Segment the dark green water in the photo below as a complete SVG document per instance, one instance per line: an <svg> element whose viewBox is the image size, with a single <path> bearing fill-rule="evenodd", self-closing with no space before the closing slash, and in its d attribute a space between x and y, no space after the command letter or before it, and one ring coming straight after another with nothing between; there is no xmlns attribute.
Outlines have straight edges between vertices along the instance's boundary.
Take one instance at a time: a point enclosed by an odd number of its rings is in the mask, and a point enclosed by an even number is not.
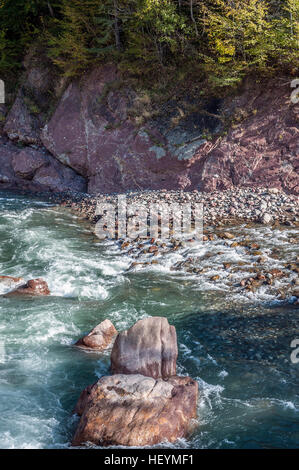
<svg viewBox="0 0 299 470"><path fill-rule="evenodd" d="M117 250L114 244L101 242L89 231L89 227L74 217L60 211L41 201L0 193L0 274L29 278L42 277L47 281L52 292L52 297L38 299L0 298L0 448L60 448L68 446L76 425L76 418L72 417L71 412L82 389L109 371L109 354L86 353L71 346L77 339L105 318L110 318L118 329L125 329L142 317L152 315L166 316L177 327L179 346L178 372L194 377L199 383L200 397L198 408L199 425L193 436L177 443L175 447L190 448L293 448L299 446L299 364L292 364L290 342L299 337L298 322L298 310L291 304L284 305L275 301L268 292L261 291L246 298L229 290L225 278L216 289L208 282L200 281L194 276L170 271L166 259L164 266L126 273L131 260ZM262 229L255 229L254 236L288 251L283 244L283 236L277 244L276 236L266 237ZM220 249L212 244L207 249L216 251Z"/></svg>

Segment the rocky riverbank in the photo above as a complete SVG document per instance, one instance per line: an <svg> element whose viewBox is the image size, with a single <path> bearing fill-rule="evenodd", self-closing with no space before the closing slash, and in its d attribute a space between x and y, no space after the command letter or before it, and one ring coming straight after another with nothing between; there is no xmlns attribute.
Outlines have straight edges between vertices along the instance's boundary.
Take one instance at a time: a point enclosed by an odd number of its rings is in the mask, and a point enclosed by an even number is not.
<svg viewBox="0 0 299 470"><path fill-rule="evenodd" d="M298 242L299 210L298 197L294 195L287 195L276 189L241 189L209 193L169 191L132 192L126 194L128 204L149 208L151 203L204 203L203 243L199 242L190 234L183 240L173 235L167 240L137 237L133 241L123 238L112 241L116 248L129 263L128 272L151 268L155 269L164 268L198 278L209 289L218 289L245 297L262 292L264 299L275 299L283 301L296 301L299 297L299 257ZM90 196L76 194L58 198L62 207L89 221L94 225L99 218L96 214L97 201L117 205L117 195L102 195L97 198Z"/></svg>
<svg viewBox="0 0 299 470"><path fill-rule="evenodd" d="M276 189L242 189L208 193L176 191L150 191L125 193L127 206L134 205L148 208L153 203L188 203L192 206L202 202L204 209L203 232L202 243L194 238L192 232L182 239L173 233L167 240L155 239L153 237L129 239L124 238L109 240L108 233L106 243L110 243L119 254L127 267L123 273L136 272L149 269L156 270L162 269L185 276L194 277L208 290L222 291L225 296L239 296L243 300L254 300L254 295L264 301L278 300L284 302L295 302L299 297L299 260L298 237L299 213L298 196L286 194ZM94 232L95 224L100 219L96 214L97 202L108 203L117 207L118 195L100 195L96 197L82 193L67 192L51 194L43 193L44 197L56 204L59 211L66 210L91 224L90 230Z"/></svg>
<svg viewBox="0 0 299 470"><path fill-rule="evenodd" d="M211 224L217 226L243 221L248 222L272 224L273 223L294 227L299 225L299 196L287 194L275 188L270 189L264 188L236 188L231 190L203 193L196 190L191 192L181 191L135 191L125 193L127 205L136 205L148 209L150 204L161 203L171 204L176 203L203 204L204 212L204 224ZM118 205L118 194L102 194L95 196L70 192L51 196L52 200L68 208L78 215L93 222L97 220L95 213L97 202Z"/></svg>

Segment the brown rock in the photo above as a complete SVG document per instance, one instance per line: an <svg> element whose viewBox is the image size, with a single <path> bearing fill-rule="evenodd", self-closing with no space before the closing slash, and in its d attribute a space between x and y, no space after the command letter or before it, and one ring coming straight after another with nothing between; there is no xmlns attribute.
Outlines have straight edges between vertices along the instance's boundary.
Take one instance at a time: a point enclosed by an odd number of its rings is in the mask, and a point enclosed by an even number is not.
<svg viewBox="0 0 299 470"><path fill-rule="evenodd" d="M25 102L26 98L22 89L20 89L18 93L15 101L9 113L8 114L4 128L4 131L8 136L11 140L20 141L26 144L35 144L39 142L39 134L40 122L37 116L31 114Z"/></svg>
<svg viewBox="0 0 299 470"><path fill-rule="evenodd" d="M86 188L85 180L71 169L64 166L51 156L41 151L27 147L22 150L4 138L0 136L0 189L16 189L27 190L35 192L42 191L68 191L68 190L84 192Z"/></svg>
<svg viewBox="0 0 299 470"><path fill-rule="evenodd" d="M273 269L269 271L269 275L270 274L275 278L279 278L285 276L285 273L279 269L275 268L273 268Z"/></svg>
<svg viewBox="0 0 299 470"><path fill-rule="evenodd" d="M50 291L46 282L42 279L35 279L34 280L30 280L25 284L23 285L5 295L8 296L16 296L20 295L20 296L24 295L39 296L45 296L50 295Z"/></svg>
<svg viewBox="0 0 299 470"><path fill-rule="evenodd" d="M53 67L50 60L45 54L37 58L33 47L26 56L23 62L24 69L24 73L22 77L22 83L18 91L15 101L8 113L3 131L8 135L10 139L22 142L26 144L40 144L40 130L45 123L47 112L50 106L53 106L57 94L56 89L60 87L62 80L58 78L57 73Z"/></svg>
<svg viewBox="0 0 299 470"><path fill-rule="evenodd" d="M158 126L145 125L141 127L130 118L129 111L132 105L131 101L132 91L124 86L122 90L112 86L118 83L121 78L120 73L115 65L105 65L96 68L87 75L83 85L75 80L66 89L53 115L42 131L41 138L44 145L59 161L72 168L79 174L89 179L88 193L99 193L120 192L130 189L138 189L185 188L190 187L191 183L189 175L188 162L176 158L169 152L166 137L158 130ZM107 93L108 88L112 89Z"/></svg>
<svg viewBox="0 0 299 470"><path fill-rule="evenodd" d="M232 234L228 232L224 232L223 234L220 234L220 237L224 239L232 239L236 237Z"/></svg>
<svg viewBox="0 0 299 470"><path fill-rule="evenodd" d="M299 194L298 149L299 134L297 106L290 106L288 86L283 90L275 85L274 79L255 85L251 79L244 85L243 92L233 100L227 99L228 110L233 113L239 108L247 111L248 116L229 130L228 134L223 139L201 145L194 157L194 163L191 169L193 176L192 183L198 182L198 186L201 191L209 191L228 189L234 187L264 187L281 189L288 193ZM248 103L252 103L254 99L254 107Z"/></svg>
<svg viewBox="0 0 299 470"><path fill-rule="evenodd" d="M48 163L48 160L44 154L33 149L26 149L17 154L13 157L12 164L15 174L19 177L26 179L32 179L36 171L40 168Z"/></svg>
<svg viewBox="0 0 299 470"><path fill-rule="evenodd" d="M149 247L148 252L150 253L154 253L158 251L158 247L153 245Z"/></svg>
<svg viewBox="0 0 299 470"><path fill-rule="evenodd" d="M114 374L140 374L156 378L164 378L176 375L176 363L178 352L176 331L174 326L170 326L167 319L162 317L149 317L139 321L128 330L120 333L117 337L112 350L111 359L111 369Z"/></svg>
<svg viewBox="0 0 299 470"><path fill-rule="evenodd" d="M95 384L86 388L82 393L76 406L75 411L81 418L72 443L73 446L78 446L88 442L103 446L112 445L137 446L154 445L166 440L172 442L187 435L194 428L197 411L198 383L188 377L173 377L165 381L160 379L158 380L140 375L115 375L108 377L103 377Z"/></svg>
<svg viewBox="0 0 299 470"><path fill-rule="evenodd" d="M85 336L75 343L75 345L84 348L95 349L101 351L105 349L110 346L113 340L118 333L114 326L110 320L106 319L98 325Z"/></svg>
<svg viewBox="0 0 299 470"><path fill-rule="evenodd" d="M231 263L223 263L224 270L225 269L229 269L231 267Z"/></svg>
<svg viewBox="0 0 299 470"><path fill-rule="evenodd" d="M123 192L129 189L182 189L206 191L223 190L235 187L254 188L260 187L277 188L288 193L299 194L298 149L298 107L290 105L289 87L278 87L275 80L259 83L249 80L242 88L241 94L232 98L229 93L220 106L230 120L242 112L242 120L235 119L235 123L224 137L208 142L196 132L198 139L194 134L195 125L201 129L207 128L213 133L220 125L219 118L204 117L199 108L194 114L186 113L186 119L181 117L178 125L171 125L172 112L165 113L159 118L146 121L141 125L131 117L135 104L136 92L122 80L121 73L116 66L110 64L96 67L87 74L83 84L74 78L61 94L67 79L57 80L53 69L45 60L33 61L27 60L25 79L17 94L15 102L6 116L4 131L10 139L30 144L43 144L50 153L64 165L69 167L87 180L89 193ZM10 168L4 171L0 163L0 184L12 186ZM56 111L46 123L50 96L54 97L50 103ZM42 167L41 181L53 183L53 167L50 177L46 179ZM272 220L269 214L263 214L262 219L269 219L267 223Z"/></svg>

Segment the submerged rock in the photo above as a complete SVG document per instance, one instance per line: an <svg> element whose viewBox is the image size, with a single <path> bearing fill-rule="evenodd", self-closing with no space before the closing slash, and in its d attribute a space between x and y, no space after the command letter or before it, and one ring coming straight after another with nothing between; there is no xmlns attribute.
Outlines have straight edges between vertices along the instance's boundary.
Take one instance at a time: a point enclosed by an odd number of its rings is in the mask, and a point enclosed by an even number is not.
<svg viewBox="0 0 299 470"><path fill-rule="evenodd" d="M1 290L3 287L4 289L9 291L10 290L15 289L19 286L24 284L25 282L25 280L21 277L1 276L0 277L0 286Z"/></svg>
<svg viewBox="0 0 299 470"><path fill-rule="evenodd" d="M195 424L194 420L197 414L198 383L188 377L173 377L167 380L158 380L140 375L115 375L108 377L103 377L93 385L86 388L82 393L76 406L75 411L81 418L72 443L73 446L78 446L87 442L103 446L112 445L137 446L154 445L166 440L172 442L187 435L193 428Z"/></svg>
<svg viewBox="0 0 299 470"><path fill-rule="evenodd" d="M21 296L25 295L38 296L45 296L50 295L50 291L46 282L42 279L32 279L34 280L29 280L27 283L23 284L12 291L6 294L6 296L15 296L19 295Z"/></svg>
<svg viewBox="0 0 299 470"><path fill-rule="evenodd" d="M127 331L122 332L118 335L114 344L111 356L111 369L114 374L140 374L155 378L164 378L176 375L176 362L178 354L176 330L174 326L170 326L167 319L162 317L149 317L139 321Z"/></svg>
<svg viewBox="0 0 299 470"><path fill-rule="evenodd" d="M99 351L103 350L110 346L113 340L118 333L116 329L110 320L106 319L98 325L85 336L75 343L76 346L83 348L95 349Z"/></svg>

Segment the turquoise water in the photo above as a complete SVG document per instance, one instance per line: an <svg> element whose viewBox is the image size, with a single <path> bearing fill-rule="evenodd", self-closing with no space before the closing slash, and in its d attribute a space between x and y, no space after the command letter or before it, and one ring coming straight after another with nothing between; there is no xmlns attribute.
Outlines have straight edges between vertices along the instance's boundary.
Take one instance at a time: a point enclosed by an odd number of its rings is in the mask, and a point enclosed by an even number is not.
<svg viewBox="0 0 299 470"><path fill-rule="evenodd" d="M262 291L246 297L229 289L226 278L217 287L194 276L171 271L167 263L147 269L127 272L132 260L117 249L116 245L110 242L100 242L91 232L87 224L45 202L11 194L0 193L0 275L22 276L27 278L43 277L48 283L53 296L45 298L0 298L0 448L68 448L77 420L71 413L81 390L109 371L109 354L87 353L72 346L75 341L105 318L109 318L119 330L131 326L136 320L149 315L166 316L177 328L179 347L178 372L194 377L199 382L200 398L198 407L199 423L197 430L189 439L178 442L174 446L184 448L293 448L299 446L299 364L292 364L290 342L298 336L298 310L292 305L277 302L270 292ZM277 246L277 240L266 237L262 230L254 228L254 237L266 240L264 244ZM285 258L292 252L280 242L279 246ZM219 252L219 247L211 243L209 250Z"/></svg>

